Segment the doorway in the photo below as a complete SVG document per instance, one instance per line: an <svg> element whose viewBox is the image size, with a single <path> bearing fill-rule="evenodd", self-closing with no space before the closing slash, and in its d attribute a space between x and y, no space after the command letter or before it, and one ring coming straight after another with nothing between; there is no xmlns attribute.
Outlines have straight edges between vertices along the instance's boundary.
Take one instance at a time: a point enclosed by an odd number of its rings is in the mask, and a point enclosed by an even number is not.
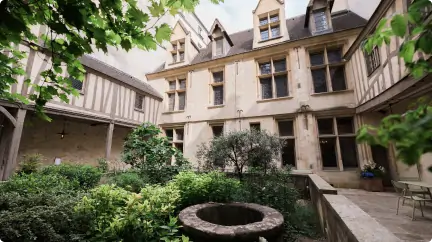
<svg viewBox="0 0 432 242"><path fill-rule="evenodd" d="M373 160L377 165L382 166L384 167L386 172L385 173L383 179L383 185L386 187L390 187L392 186L391 181L391 175L389 163L390 162L388 154L388 149L384 147L379 145L374 145L376 146L371 146L372 156Z"/></svg>

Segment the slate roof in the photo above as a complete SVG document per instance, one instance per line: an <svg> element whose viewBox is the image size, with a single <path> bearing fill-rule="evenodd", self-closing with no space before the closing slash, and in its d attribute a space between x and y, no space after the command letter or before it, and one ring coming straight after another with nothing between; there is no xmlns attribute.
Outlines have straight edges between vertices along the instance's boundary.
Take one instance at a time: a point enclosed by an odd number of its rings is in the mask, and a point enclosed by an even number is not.
<svg viewBox="0 0 432 242"><path fill-rule="evenodd" d="M89 55L85 55L80 58L82 65L86 66L92 69L102 73L108 76L126 84L135 88L145 93L153 96L160 99L163 99L161 94L148 84L118 69L99 60Z"/></svg>
<svg viewBox="0 0 432 242"><path fill-rule="evenodd" d="M253 29L249 29L244 31L239 32L229 35L234 45L231 47L229 52L224 56L213 58L212 54L211 41L205 49L201 49L197 56L192 60L191 65L229 56L240 54L254 50L253 47ZM366 26L367 20L348 10L343 10L333 13L332 14L333 33L341 31ZM283 42L284 43L290 42L311 37L313 37L308 28L304 28L304 26L306 15L301 15L296 17L287 19L286 21L287 29L289 34L290 40ZM153 73L164 71L164 65L160 65ZM270 48L268 47L260 47L263 48Z"/></svg>

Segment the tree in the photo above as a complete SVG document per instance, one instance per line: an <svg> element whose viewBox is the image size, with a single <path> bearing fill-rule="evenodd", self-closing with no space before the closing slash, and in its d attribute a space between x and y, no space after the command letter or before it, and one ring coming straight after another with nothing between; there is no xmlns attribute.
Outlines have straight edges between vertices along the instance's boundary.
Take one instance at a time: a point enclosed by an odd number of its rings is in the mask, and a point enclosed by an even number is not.
<svg viewBox="0 0 432 242"><path fill-rule="evenodd" d="M147 178L154 183L163 183L169 180L181 171L189 168L189 163L178 149L172 146L172 145L166 137L162 137L160 129L153 124L149 123L144 123L144 124L134 129L128 136L125 141L123 149L122 159L125 163L129 164ZM175 162L171 165L173 158Z"/></svg>
<svg viewBox="0 0 432 242"><path fill-rule="evenodd" d="M197 152L197 156L204 169L208 170L220 168L220 169L224 169L228 166L233 166L239 179L242 179L245 168L250 167L260 168L264 170L264 173L274 165L273 160L278 159L285 141L276 136L270 134L265 131L249 130L237 131L228 133L228 134L213 138L209 143L202 143Z"/></svg>
<svg viewBox="0 0 432 242"><path fill-rule="evenodd" d="M432 72L431 64L428 57L432 52L432 24L425 19L425 13L429 14L432 8L432 4L430 0L414 0L410 6L407 13L394 15L391 19L384 18L379 23L374 34L368 39L365 45L365 49L370 53L374 46L380 46L384 43L388 45L393 37L406 39L401 45L399 51L399 56L404 59L406 67L415 78L419 78ZM401 115L399 114L394 114L384 118L378 127L367 125L361 128L358 133L357 138L358 142L365 142L371 145L377 144L386 147L390 144L393 144L397 152L397 158L406 164L411 166L419 163L422 155L426 153L432 152L432 103L423 99L416 103L415 108ZM424 57L415 60L414 55L422 52ZM390 27L385 26L390 22ZM429 171L432 171L432 167L429 167Z"/></svg>
<svg viewBox="0 0 432 242"><path fill-rule="evenodd" d="M137 5L137 0L29 0L1 0L0 8L0 98L12 101L19 101L27 104L31 101L35 103L36 113L49 120L42 109L46 103L56 97L60 98L63 102L68 102L70 95L78 95L77 91L72 88L70 77L82 81L84 77L85 70L78 60L79 57L87 53L92 53L92 46L107 53L107 46L114 46L128 51L135 46L147 51L153 50L164 41L170 39L171 29L166 23L159 23L160 18L168 13L175 15L181 10L192 11L200 0L148 0L148 7L143 12ZM17 83L17 77L26 74L20 61L26 56L26 52L18 50L19 44L27 43L33 50L45 52L51 56L51 66L40 74L43 78L40 85L31 84L29 78L24 81L35 88L35 93L27 97L9 91L12 84ZM39 25L47 27L47 32L42 37L44 43L40 46L35 43L38 37L32 33L30 27ZM62 75L64 66L69 76ZM224 0L211 0L214 4Z"/></svg>

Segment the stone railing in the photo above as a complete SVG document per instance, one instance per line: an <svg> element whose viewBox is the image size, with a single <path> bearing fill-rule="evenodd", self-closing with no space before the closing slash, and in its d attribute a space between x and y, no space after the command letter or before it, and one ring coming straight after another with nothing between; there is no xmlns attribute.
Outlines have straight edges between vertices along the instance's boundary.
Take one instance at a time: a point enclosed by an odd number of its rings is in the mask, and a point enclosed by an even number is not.
<svg viewBox="0 0 432 242"><path fill-rule="evenodd" d="M307 183L309 190L311 202L313 203L319 217L322 230L329 242L401 242L398 238L379 223L350 200L342 195L337 195L337 190L316 174L309 174Z"/></svg>

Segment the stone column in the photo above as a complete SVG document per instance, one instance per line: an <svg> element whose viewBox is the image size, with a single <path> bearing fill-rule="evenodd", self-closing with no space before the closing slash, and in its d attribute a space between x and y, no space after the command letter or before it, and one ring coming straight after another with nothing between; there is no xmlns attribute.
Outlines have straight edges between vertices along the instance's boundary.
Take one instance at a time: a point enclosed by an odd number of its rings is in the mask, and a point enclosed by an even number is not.
<svg viewBox="0 0 432 242"><path fill-rule="evenodd" d="M18 109L16 117L16 125L12 133L11 141L8 154L7 163L5 168L5 172L3 175L3 180L7 180L13 172L17 165L17 157L22 134L23 127L26 114L27 110L23 109Z"/></svg>
<svg viewBox="0 0 432 242"><path fill-rule="evenodd" d="M114 127L114 123L110 123L107 128L106 145L106 149L105 156L106 160L109 160L111 152L112 142Z"/></svg>

